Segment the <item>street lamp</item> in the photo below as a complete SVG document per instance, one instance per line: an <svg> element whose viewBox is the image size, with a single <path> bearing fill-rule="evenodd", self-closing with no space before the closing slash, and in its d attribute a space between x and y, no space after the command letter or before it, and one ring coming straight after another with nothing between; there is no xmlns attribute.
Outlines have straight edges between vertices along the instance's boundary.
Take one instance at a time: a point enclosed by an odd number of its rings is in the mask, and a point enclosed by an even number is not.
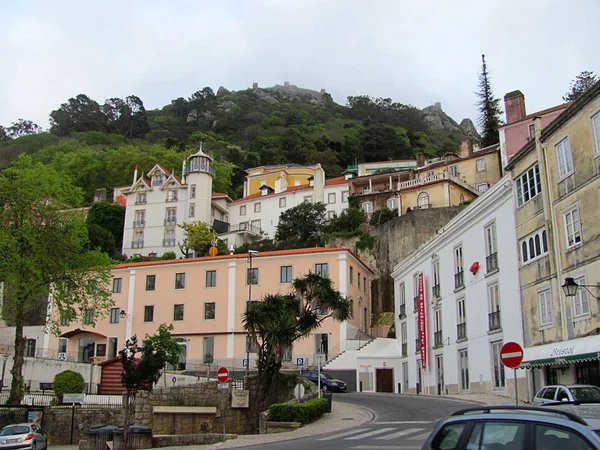
<svg viewBox="0 0 600 450"><path fill-rule="evenodd" d="M246 307L246 313L247 313L251 301L252 285L253 279L251 279L253 266L252 265L253 257L258 255L258 251L252 250L248 250L248 257L249 267L247 275L248 293L248 299ZM249 374L250 358L250 350L251 344L250 340L250 336L247 332L246 339L246 376L250 375Z"/></svg>
<svg viewBox="0 0 600 450"><path fill-rule="evenodd" d="M591 292L589 288L593 287L600 290L600 283L596 285L589 285L579 284L571 277L566 277L562 286L561 286L566 297L574 297L577 293L579 288L584 288L591 295L598 300L600 300L600 296L595 295Z"/></svg>

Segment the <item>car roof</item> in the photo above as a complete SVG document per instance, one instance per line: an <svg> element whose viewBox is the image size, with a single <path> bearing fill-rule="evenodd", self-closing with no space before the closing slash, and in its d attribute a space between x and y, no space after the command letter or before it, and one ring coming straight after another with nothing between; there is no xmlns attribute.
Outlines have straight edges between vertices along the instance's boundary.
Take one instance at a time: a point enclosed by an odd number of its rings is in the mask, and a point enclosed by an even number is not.
<svg viewBox="0 0 600 450"><path fill-rule="evenodd" d="M5 425L2 429L9 427L20 426L30 426L34 424L28 423L14 423L16 424L11 424Z"/></svg>
<svg viewBox="0 0 600 450"><path fill-rule="evenodd" d="M518 422L542 422L554 425L576 428L581 431L592 431L589 427L575 421L553 415L552 412L545 414L532 412L525 413L517 412L495 413L467 414L456 416L452 416L442 421L443 425L451 423L467 421L491 421L498 420Z"/></svg>
<svg viewBox="0 0 600 450"><path fill-rule="evenodd" d="M540 388L540 390L551 387L564 387L568 388L587 387L598 388L598 386L587 384L573 384L569 385L563 384L558 384L554 385L549 385L545 386L542 388Z"/></svg>

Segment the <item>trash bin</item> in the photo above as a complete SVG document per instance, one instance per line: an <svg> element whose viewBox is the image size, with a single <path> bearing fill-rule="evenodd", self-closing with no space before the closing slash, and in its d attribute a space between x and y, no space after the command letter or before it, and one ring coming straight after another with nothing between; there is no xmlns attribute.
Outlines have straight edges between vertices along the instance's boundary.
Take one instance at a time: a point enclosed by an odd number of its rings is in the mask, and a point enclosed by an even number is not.
<svg viewBox="0 0 600 450"><path fill-rule="evenodd" d="M323 393L323 399L324 397L327 401L327 407L326 412L329 413L332 411L332 398L333 396L331 391L327 391Z"/></svg>
<svg viewBox="0 0 600 450"><path fill-rule="evenodd" d="M88 433L88 437L86 445L86 450L106 450L106 441L112 441L114 432L118 427L111 425L96 425L89 428Z"/></svg>
<svg viewBox="0 0 600 450"><path fill-rule="evenodd" d="M130 424L128 432L128 444L129 449L148 449L153 447L153 440L152 429L148 426L137 424ZM123 427L119 427L114 431L113 450L124 450L124 432Z"/></svg>

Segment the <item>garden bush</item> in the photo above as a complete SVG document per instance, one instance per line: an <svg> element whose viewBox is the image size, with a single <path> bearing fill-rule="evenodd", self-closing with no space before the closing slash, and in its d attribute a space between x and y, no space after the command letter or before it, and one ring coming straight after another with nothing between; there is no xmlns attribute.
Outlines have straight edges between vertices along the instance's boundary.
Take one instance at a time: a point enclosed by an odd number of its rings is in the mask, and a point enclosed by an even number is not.
<svg viewBox="0 0 600 450"><path fill-rule="evenodd" d="M53 389L59 403L62 402L63 394L76 393L83 393L85 389L85 383L81 374L70 370L66 370L55 375L53 383Z"/></svg>
<svg viewBox="0 0 600 450"><path fill-rule="evenodd" d="M309 423L319 418L327 409L327 399L323 398L314 398L303 403L297 404L293 403L279 404L272 404L269 408L271 420L277 422L300 422L304 424Z"/></svg>

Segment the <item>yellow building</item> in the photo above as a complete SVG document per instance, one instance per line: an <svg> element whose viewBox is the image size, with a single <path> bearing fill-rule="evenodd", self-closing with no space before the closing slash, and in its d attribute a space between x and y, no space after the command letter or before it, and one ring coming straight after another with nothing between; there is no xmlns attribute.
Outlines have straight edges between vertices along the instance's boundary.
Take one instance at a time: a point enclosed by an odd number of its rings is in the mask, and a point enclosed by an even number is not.
<svg viewBox="0 0 600 450"><path fill-rule="evenodd" d="M350 180L350 193L358 197L358 204L366 213L370 214L382 208L397 209L400 215L415 209L419 209L456 206L475 199L501 178L502 172L499 145L490 146L482 149L474 148L469 141L465 140L461 147L460 153L448 153L442 157L426 160L421 156L417 161L417 168L405 170L359 176Z"/></svg>
<svg viewBox="0 0 600 450"><path fill-rule="evenodd" d="M260 192L262 186L267 186L278 192L285 191L288 187L304 185L308 185L310 177L314 175L317 168L317 164L306 166L291 163L291 164L261 166L245 170L248 174L244 183L244 197Z"/></svg>
<svg viewBox="0 0 600 450"><path fill-rule="evenodd" d="M586 383L600 385L600 305L597 299L600 294L600 222L597 217L600 204L600 82L596 84L542 130L540 118L534 118L536 137L514 155L507 167L515 182L517 235L520 254L520 276L522 308L524 323L525 358L522 366L532 368L533 392L545 384Z"/></svg>

